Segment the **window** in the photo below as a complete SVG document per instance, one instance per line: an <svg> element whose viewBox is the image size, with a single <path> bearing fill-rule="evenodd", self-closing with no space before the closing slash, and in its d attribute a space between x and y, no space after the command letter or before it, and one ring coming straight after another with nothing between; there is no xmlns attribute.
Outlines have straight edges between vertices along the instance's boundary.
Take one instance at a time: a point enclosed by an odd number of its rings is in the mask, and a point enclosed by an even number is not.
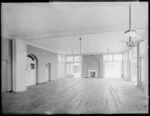
<svg viewBox="0 0 150 116"><path fill-rule="evenodd" d="M79 56L74 56L74 62L80 62L81 61L81 57Z"/></svg>
<svg viewBox="0 0 150 116"><path fill-rule="evenodd" d="M112 55L104 55L104 61L112 61Z"/></svg>
<svg viewBox="0 0 150 116"><path fill-rule="evenodd" d="M58 62L65 63L65 57L60 55L58 57Z"/></svg>
<svg viewBox="0 0 150 116"><path fill-rule="evenodd" d="M122 61L122 55L120 54L116 55L113 55L113 60L116 61Z"/></svg>
<svg viewBox="0 0 150 116"><path fill-rule="evenodd" d="M59 54L58 59L58 61L61 62L62 60L61 56Z"/></svg>
<svg viewBox="0 0 150 116"><path fill-rule="evenodd" d="M79 56L66 56L66 63L65 61L66 67L66 73L70 75L70 74L74 76L75 77L80 77L81 73L81 58L83 57Z"/></svg>
<svg viewBox="0 0 150 116"><path fill-rule="evenodd" d="M67 56L66 58L66 62L73 62L73 57L71 56Z"/></svg>
<svg viewBox="0 0 150 116"><path fill-rule="evenodd" d="M31 69L35 69L35 66L32 62L30 65Z"/></svg>
<svg viewBox="0 0 150 116"><path fill-rule="evenodd" d="M80 63L75 63L74 66L74 71L72 72L77 73L81 72L80 71L79 67L80 69Z"/></svg>
<svg viewBox="0 0 150 116"><path fill-rule="evenodd" d="M121 62L117 62L113 61L115 62L106 62L104 63L105 67L104 71L106 79L107 78L110 78L119 77L117 78L121 77L122 72L122 68L120 67L122 67Z"/></svg>

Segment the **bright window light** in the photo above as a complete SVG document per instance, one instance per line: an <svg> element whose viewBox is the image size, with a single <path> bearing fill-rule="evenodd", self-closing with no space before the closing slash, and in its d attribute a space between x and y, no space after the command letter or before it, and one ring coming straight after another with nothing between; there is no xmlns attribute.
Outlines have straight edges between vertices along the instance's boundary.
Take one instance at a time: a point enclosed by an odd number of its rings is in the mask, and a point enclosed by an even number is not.
<svg viewBox="0 0 150 116"><path fill-rule="evenodd" d="M122 55L120 54L116 55L113 55L113 61L122 61Z"/></svg>
<svg viewBox="0 0 150 116"><path fill-rule="evenodd" d="M81 61L81 57L79 56L74 56L74 62L80 62Z"/></svg>
<svg viewBox="0 0 150 116"><path fill-rule="evenodd" d="M71 56L67 56L66 58L66 62L73 62L73 57Z"/></svg>
<svg viewBox="0 0 150 116"><path fill-rule="evenodd" d="M122 73L121 72L121 62L105 62L105 77L108 78L121 78Z"/></svg>
<svg viewBox="0 0 150 116"><path fill-rule="evenodd" d="M104 61L112 61L112 55L104 55Z"/></svg>

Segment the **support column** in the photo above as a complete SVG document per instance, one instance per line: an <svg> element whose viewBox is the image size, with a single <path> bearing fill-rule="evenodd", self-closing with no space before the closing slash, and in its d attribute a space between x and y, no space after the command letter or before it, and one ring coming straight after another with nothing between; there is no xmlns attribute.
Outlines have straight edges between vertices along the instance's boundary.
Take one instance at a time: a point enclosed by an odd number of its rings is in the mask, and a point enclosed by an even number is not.
<svg viewBox="0 0 150 116"><path fill-rule="evenodd" d="M81 61L81 67L80 71L81 71L80 77L83 77L83 68L82 70L83 66L82 59ZM81 53L82 45L81 47L82 43L81 42L82 38L80 38L80 54L81 60L83 55L81 55Z"/></svg>
<svg viewBox="0 0 150 116"><path fill-rule="evenodd" d="M131 63L129 55L129 50L127 53L127 65L128 69L127 67L128 79L126 80L131 81Z"/></svg>
<svg viewBox="0 0 150 116"><path fill-rule="evenodd" d="M25 42L21 40L13 40L12 43L12 47L13 51L12 49L13 53L12 51L13 61L12 59L13 63L12 61L13 69L13 90L14 92L25 91L26 89L26 61L27 51L27 47Z"/></svg>
<svg viewBox="0 0 150 116"><path fill-rule="evenodd" d="M140 75L140 43L137 43L137 86L141 87L140 86L140 80L141 82Z"/></svg>
<svg viewBox="0 0 150 116"><path fill-rule="evenodd" d="M144 88L145 100L145 104L148 105L149 95L149 77L148 73L149 69L148 64L149 64L149 60L148 56L149 58L148 53L149 46L148 45L148 41L145 41L145 48L144 49L145 51L143 59L144 57L143 62L144 60L144 68L145 66L144 71Z"/></svg>
<svg viewBox="0 0 150 116"><path fill-rule="evenodd" d="M144 64L145 68L144 75L145 79L144 90L146 101L145 101L148 105L149 93L149 89L148 91L149 87L148 88L149 84L149 78L148 80L149 76L148 73L149 69L148 64L149 64L148 57L148 48L147 46L146 55L144 59Z"/></svg>
<svg viewBox="0 0 150 116"><path fill-rule="evenodd" d="M122 73L121 77L124 78L124 54L122 52Z"/></svg>
<svg viewBox="0 0 150 116"><path fill-rule="evenodd" d="M102 55L101 59L102 57L100 67L101 71L100 74L103 79L105 77L104 74L105 69L104 64L104 60L103 56L105 55Z"/></svg>

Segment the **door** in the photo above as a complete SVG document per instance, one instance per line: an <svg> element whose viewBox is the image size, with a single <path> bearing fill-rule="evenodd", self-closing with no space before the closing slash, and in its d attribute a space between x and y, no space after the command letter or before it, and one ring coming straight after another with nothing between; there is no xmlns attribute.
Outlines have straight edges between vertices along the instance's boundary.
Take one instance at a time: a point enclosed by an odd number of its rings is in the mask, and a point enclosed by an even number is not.
<svg viewBox="0 0 150 116"><path fill-rule="evenodd" d="M36 84L36 61L35 60L30 58L29 56L27 59L27 69L26 78L26 82L27 86L33 85Z"/></svg>
<svg viewBox="0 0 150 116"><path fill-rule="evenodd" d="M46 66L46 77L47 81L51 81L51 63L47 63Z"/></svg>
<svg viewBox="0 0 150 116"><path fill-rule="evenodd" d="M51 63L48 63L48 73L49 81L51 81Z"/></svg>

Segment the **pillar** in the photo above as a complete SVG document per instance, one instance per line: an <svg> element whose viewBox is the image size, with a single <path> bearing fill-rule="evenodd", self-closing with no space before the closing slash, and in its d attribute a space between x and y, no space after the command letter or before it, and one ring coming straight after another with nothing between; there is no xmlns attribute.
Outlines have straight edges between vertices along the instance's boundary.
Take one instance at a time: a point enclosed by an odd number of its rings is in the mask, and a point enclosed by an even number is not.
<svg viewBox="0 0 150 116"><path fill-rule="evenodd" d="M141 82L140 75L140 43L137 43L137 86L141 87L140 86L140 80Z"/></svg>
<svg viewBox="0 0 150 116"><path fill-rule="evenodd" d="M129 55L129 50L127 53L127 67L128 79L126 80L131 81L131 61Z"/></svg>
<svg viewBox="0 0 150 116"><path fill-rule="evenodd" d="M124 54L122 52L122 63L121 61L122 65L122 76L120 77L124 78Z"/></svg>
<svg viewBox="0 0 150 116"><path fill-rule="evenodd" d="M146 101L148 100L149 96L148 93L149 95L148 91L149 93L148 87L149 81L148 76L149 78L148 71L149 71L148 64L148 48L147 46L146 55L144 59L144 63L145 67L146 67L144 71L145 71L144 74L145 79L144 90ZM149 102L147 102L147 103L148 103Z"/></svg>
<svg viewBox="0 0 150 116"><path fill-rule="evenodd" d="M12 70L13 78L13 91L16 92L25 91L26 89L26 79L25 81L26 77L26 62L27 50L27 46L25 42L21 40L13 40L12 43L12 58L13 72Z"/></svg>
<svg viewBox="0 0 150 116"><path fill-rule="evenodd" d="M148 41L148 37L146 37L144 51L145 51L144 58L144 68L145 66L144 73L144 78L145 76L144 81L145 79L144 84L144 88L145 100L146 106L148 104L149 94L149 86L148 88L149 82L149 74L148 76L149 68L148 66L149 62L148 56L149 58L148 53L148 48L149 50ZM146 36L148 36L148 32L147 31Z"/></svg>

